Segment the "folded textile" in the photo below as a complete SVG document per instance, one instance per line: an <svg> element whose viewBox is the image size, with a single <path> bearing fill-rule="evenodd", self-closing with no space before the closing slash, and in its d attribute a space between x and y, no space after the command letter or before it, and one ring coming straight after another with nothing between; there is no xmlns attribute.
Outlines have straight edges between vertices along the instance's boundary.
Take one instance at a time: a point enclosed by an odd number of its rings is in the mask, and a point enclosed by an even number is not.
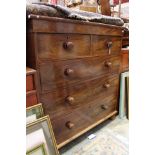
<svg viewBox="0 0 155 155"><path fill-rule="evenodd" d="M45 5L41 5L28 3L26 5L26 11L27 17L29 14L40 15L52 17L63 17L63 15L61 15L61 13L57 11L54 7L47 6Z"/></svg>
<svg viewBox="0 0 155 155"><path fill-rule="evenodd" d="M121 26L124 24L123 20L121 18L108 16L99 14L97 13L90 12L78 10L74 10L69 8L58 5L54 5L46 3L34 3L30 4L27 4L26 11L27 11L27 15L30 14L41 15L53 17L58 17L72 19L85 21L96 22L101 23L114 25Z"/></svg>

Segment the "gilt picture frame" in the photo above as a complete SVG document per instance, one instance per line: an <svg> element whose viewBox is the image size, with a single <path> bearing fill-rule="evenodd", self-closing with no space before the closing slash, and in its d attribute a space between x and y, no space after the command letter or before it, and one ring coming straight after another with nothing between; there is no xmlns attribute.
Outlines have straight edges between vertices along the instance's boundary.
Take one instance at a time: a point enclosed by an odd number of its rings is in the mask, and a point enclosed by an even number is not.
<svg viewBox="0 0 155 155"><path fill-rule="evenodd" d="M43 108L41 103L38 104L27 108L26 109L26 124L30 123L36 120L37 119L38 119L44 116Z"/></svg>
<svg viewBox="0 0 155 155"><path fill-rule="evenodd" d="M49 116L47 116L49 115L45 116L41 118L40 118L33 122L26 125L26 136L27 150L28 150L36 145L41 142L40 139L44 139L45 147L47 151L47 155L59 155L59 153L56 142L52 126L50 120ZM36 134L36 136L32 136L36 131L40 131L38 130L42 131L43 135L42 137L44 138L39 138L38 137L38 135L40 136L41 134ZM38 139L37 141L37 137Z"/></svg>
<svg viewBox="0 0 155 155"><path fill-rule="evenodd" d="M28 151L27 151L26 155L47 155L47 150L46 152L45 144L43 143L41 144L36 146Z"/></svg>

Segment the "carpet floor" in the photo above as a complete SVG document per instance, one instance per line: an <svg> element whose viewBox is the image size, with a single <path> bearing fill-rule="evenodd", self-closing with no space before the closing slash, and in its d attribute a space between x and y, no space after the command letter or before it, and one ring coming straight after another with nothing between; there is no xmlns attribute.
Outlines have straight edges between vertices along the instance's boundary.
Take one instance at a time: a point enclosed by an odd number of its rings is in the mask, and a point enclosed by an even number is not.
<svg viewBox="0 0 155 155"><path fill-rule="evenodd" d="M59 150L60 151L60 155L128 155L128 145L129 147L128 138L128 132L129 122L126 118L122 119L119 119L117 116L115 120L108 120L105 122L104 122L88 132L78 138L70 143ZM92 134L96 135L94 136L96 137L92 139L88 139L88 136Z"/></svg>

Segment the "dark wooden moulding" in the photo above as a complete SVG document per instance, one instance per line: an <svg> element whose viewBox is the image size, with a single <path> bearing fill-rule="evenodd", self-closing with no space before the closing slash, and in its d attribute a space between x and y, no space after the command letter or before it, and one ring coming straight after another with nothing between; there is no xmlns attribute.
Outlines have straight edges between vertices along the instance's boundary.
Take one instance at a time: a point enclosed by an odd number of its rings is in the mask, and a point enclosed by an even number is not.
<svg viewBox="0 0 155 155"><path fill-rule="evenodd" d="M112 117L118 113L118 99L119 77L121 61L121 57L120 50L121 52L123 30L122 27L102 24L98 23L85 22L73 20L30 15L27 21L27 65L37 70L39 94L39 102L43 103L43 107L46 114L50 116L56 139L59 148L60 148L74 139L107 119Z"/></svg>

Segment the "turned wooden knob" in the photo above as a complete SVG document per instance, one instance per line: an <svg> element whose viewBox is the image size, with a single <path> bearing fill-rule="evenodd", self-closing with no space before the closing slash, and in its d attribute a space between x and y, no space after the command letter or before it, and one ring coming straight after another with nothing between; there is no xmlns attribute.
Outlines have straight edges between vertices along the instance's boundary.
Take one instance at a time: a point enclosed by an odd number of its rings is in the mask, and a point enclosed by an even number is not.
<svg viewBox="0 0 155 155"><path fill-rule="evenodd" d="M105 83L104 86L105 88L109 88L110 86L110 84L109 83Z"/></svg>
<svg viewBox="0 0 155 155"><path fill-rule="evenodd" d="M69 76L73 74L74 72L74 70L69 68L68 67L65 71L65 74Z"/></svg>
<svg viewBox="0 0 155 155"><path fill-rule="evenodd" d="M73 42L65 42L63 45L64 49L69 50L73 49L74 45Z"/></svg>
<svg viewBox="0 0 155 155"><path fill-rule="evenodd" d="M75 100L74 101L74 97L68 96L66 99L66 100L69 104L73 105Z"/></svg>
<svg viewBox="0 0 155 155"><path fill-rule="evenodd" d="M101 105L101 109L105 110L108 109L108 106L104 105Z"/></svg>
<svg viewBox="0 0 155 155"><path fill-rule="evenodd" d="M70 129L71 129L75 126L74 125L72 122L68 121L67 123L66 121L66 127Z"/></svg>
<svg viewBox="0 0 155 155"><path fill-rule="evenodd" d="M111 67L112 65L112 63L110 62L105 62L105 66L107 67Z"/></svg>

